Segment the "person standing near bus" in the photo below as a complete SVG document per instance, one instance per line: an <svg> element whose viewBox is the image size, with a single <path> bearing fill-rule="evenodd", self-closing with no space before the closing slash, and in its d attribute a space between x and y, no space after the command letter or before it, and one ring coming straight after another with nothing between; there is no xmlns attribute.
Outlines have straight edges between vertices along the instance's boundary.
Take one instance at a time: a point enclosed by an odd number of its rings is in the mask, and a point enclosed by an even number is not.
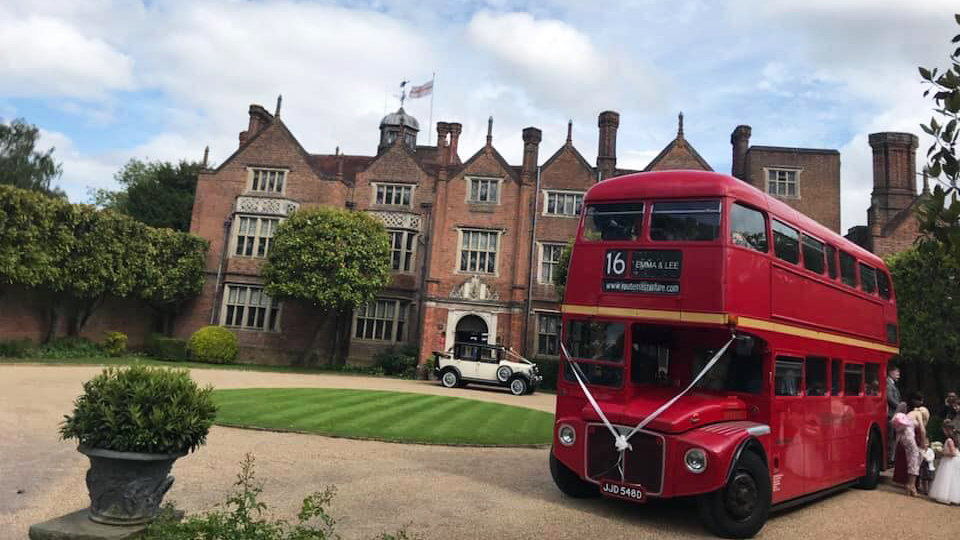
<svg viewBox="0 0 960 540"><path fill-rule="evenodd" d="M900 377L900 369L893 365L889 365L887 372L886 388L888 428L887 437L887 459L888 467L893 466L896 443L896 438L894 426L892 424L892 419L901 401L901 396L896 384Z"/></svg>

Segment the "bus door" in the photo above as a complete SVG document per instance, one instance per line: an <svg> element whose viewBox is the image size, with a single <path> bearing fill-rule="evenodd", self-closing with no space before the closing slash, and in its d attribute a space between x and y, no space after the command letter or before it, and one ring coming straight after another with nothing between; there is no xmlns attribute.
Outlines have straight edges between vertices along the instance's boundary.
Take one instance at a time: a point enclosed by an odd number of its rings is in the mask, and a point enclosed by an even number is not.
<svg viewBox="0 0 960 540"><path fill-rule="evenodd" d="M798 357L776 354L773 372L773 394L771 412L773 502L779 502L802 495L805 491L804 478L804 442L803 431L804 423L803 374L804 360Z"/></svg>
<svg viewBox="0 0 960 540"><path fill-rule="evenodd" d="M833 435L831 409L828 381L829 360L825 357L809 356L805 360L804 424L803 429L804 474L807 484L807 491L816 491L830 486L835 476L835 462L829 459L830 442Z"/></svg>
<svg viewBox="0 0 960 540"><path fill-rule="evenodd" d="M863 475L865 471L866 441L867 427L866 422L867 418L864 412L863 380L864 372L864 364L857 362L845 362L843 366L843 388L842 409L840 425L840 432L836 438L841 447L840 462L842 480L851 480Z"/></svg>

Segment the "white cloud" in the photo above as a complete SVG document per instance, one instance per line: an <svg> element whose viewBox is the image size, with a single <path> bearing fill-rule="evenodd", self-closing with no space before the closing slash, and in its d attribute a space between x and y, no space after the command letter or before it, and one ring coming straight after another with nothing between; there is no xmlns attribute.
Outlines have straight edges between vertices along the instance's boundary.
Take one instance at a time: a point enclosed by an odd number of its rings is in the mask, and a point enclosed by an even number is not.
<svg viewBox="0 0 960 540"><path fill-rule="evenodd" d="M41 16L31 16L20 19L5 17L0 11L0 74L0 93L9 96L35 97L45 96L101 97L108 91L134 88L133 59L118 51L100 38L84 35L73 26L59 19Z"/></svg>
<svg viewBox="0 0 960 540"><path fill-rule="evenodd" d="M53 183L62 188L68 195L72 202L88 202L88 189L111 188L115 186L113 176L127 160L118 154L110 153L103 155L90 155L77 150L72 140L65 134L41 129L37 148L44 151L52 147L55 148L53 155L58 162L62 163L63 171L61 178Z"/></svg>

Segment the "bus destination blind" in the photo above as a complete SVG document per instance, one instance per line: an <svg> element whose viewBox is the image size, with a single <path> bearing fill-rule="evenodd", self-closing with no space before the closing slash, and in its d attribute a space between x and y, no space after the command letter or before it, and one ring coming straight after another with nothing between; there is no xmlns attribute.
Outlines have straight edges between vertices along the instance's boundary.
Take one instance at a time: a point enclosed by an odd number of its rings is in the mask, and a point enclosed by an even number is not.
<svg viewBox="0 0 960 540"><path fill-rule="evenodd" d="M681 254L679 250L609 250L605 253L602 286L603 292L638 293L675 295L680 293Z"/></svg>

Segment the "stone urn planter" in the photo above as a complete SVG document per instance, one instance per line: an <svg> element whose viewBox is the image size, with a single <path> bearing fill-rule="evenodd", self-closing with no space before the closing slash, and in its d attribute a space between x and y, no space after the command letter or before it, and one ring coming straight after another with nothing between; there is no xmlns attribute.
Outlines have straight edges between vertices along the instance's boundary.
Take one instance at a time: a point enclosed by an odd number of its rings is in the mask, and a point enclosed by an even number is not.
<svg viewBox="0 0 960 540"><path fill-rule="evenodd" d="M90 459L90 467L86 474L86 482L90 498L89 519L100 524L113 525L141 525L149 522L158 516L163 498L174 482L170 473L175 461L203 445L216 414L211 387L199 388L186 371L154 368L137 364L123 369L109 368L84 384L84 392L75 400L73 414L65 416L60 431L62 439L77 439L79 451Z"/></svg>
<svg viewBox="0 0 960 540"><path fill-rule="evenodd" d="M86 475L86 482L90 498L90 519L96 522L112 525L130 525L147 523L157 516L164 496L175 480L169 474L175 461L186 454L155 454L131 452L120 452L81 446L77 450L89 457L90 465Z"/></svg>

